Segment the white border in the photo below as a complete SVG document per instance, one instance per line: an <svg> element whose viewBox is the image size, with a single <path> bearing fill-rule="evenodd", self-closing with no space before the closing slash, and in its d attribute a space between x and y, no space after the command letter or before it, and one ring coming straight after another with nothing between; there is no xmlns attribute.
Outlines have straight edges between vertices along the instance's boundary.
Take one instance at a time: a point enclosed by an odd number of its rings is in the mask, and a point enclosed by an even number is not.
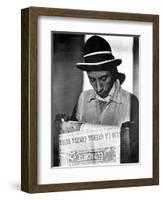
<svg viewBox="0 0 163 200"><path fill-rule="evenodd" d="M78 18L50 17L42 16L38 18L38 184L43 184L66 183L95 181L112 180L132 179L143 178L152 178L152 157L153 159L152 150L152 23L146 22L132 22L109 20L86 19ZM141 37L140 50L141 48L140 57L140 82L141 88L140 99L139 99L141 107L140 112L140 117L141 121L140 128L141 135L140 142L140 152L141 164L134 164L117 166L111 167L112 166L98 167L74 168L69 168L65 169L61 168L51 168L51 31L89 32L103 34L101 33L115 34L140 35Z"/></svg>

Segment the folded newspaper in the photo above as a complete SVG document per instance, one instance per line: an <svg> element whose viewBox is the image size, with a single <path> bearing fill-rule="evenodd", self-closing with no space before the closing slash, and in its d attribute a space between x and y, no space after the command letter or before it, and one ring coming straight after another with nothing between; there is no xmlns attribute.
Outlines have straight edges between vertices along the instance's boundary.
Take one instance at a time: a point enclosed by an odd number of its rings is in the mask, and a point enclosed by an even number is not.
<svg viewBox="0 0 163 200"><path fill-rule="evenodd" d="M120 127L112 126L107 126L87 124L82 124L81 128L80 126L80 131L76 131L60 134L59 139L59 148L60 166L64 167L73 166L77 166L100 165L116 165L120 164ZM79 123L77 122L71 122L72 124L75 123Z"/></svg>

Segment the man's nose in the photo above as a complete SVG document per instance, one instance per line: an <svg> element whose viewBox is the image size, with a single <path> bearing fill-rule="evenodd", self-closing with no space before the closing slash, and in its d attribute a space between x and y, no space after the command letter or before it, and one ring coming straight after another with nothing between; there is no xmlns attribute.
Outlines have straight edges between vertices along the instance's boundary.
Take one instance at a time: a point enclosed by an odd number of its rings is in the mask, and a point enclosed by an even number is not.
<svg viewBox="0 0 163 200"><path fill-rule="evenodd" d="M103 89L101 84L99 84L101 83L97 81L97 91L100 93Z"/></svg>

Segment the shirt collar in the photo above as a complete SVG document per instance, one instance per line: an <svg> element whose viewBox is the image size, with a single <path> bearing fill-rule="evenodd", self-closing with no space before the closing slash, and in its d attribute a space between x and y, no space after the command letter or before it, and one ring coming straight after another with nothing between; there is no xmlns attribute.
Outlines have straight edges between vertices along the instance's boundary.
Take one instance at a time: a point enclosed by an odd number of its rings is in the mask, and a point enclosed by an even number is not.
<svg viewBox="0 0 163 200"><path fill-rule="evenodd" d="M106 98L102 98L98 95L97 95L95 91L93 93L88 100L88 102L91 102L92 100L103 101L109 103L112 101L113 102L118 103L116 104L121 104L121 97L119 91L121 87L119 79L116 79L116 80L113 85L110 91L108 96Z"/></svg>

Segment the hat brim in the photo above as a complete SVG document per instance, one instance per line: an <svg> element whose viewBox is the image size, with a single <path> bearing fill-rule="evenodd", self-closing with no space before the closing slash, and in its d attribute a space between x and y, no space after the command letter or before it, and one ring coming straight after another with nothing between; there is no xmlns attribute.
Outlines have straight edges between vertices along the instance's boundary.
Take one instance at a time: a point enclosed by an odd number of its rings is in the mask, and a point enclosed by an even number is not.
<svg viewBox="0 0 163 200"><path fill-rule="evenodd" d="M120 59L116 59L112 60L107 60L102 62L94 63L78 63L76 64L77 68L81 69L79 70L88 71L99 71L104 70L108 71L109 69L110 68L115 67L121 64L122 62L122 60Z"/></svg>
<svg viewBox="0 0 163 200"><path fill-rule="evenodd" d="M109 67L110 68L119 66L122 62L122 60L120 59L115 59L113 60L109 60L104 62L96 63L78 63L76 64L77 68L79 68L81 70L89 72L90 71L100 71L104 70L105 71L109 71ZM124 82L126 77L125 74L121 73L118 72L118 79L120 80L120 84L122 84Z"/></svg>

